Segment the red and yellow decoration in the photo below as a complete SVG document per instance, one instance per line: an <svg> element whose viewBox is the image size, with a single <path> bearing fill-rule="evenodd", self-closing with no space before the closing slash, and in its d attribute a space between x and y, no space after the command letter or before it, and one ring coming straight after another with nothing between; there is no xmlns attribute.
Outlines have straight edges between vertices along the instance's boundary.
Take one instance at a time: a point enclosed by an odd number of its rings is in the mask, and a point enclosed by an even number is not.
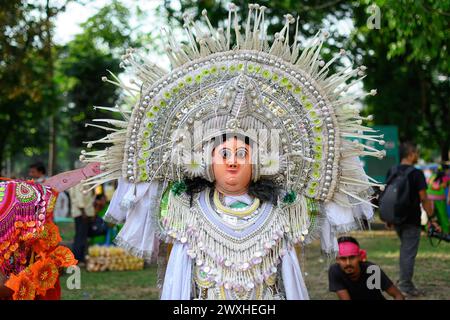
<svg viewBox="0 0 450 320"><path fill-rule="evenodd" d="M74 257L73 253L66 247L58 245L61 240L58 228L53 222L47 222L42 231L29 241L32 249L32 254L28 266L17 275L11 274L10 279L4 284L14 291L13 300L32 300L40 297L44 297L49 290L54 288L59 277L59 268L68 267L72 265L76 265L78 261Z"/></svg>
<svg viewBox="0 0 450 320"><path fill-rule="evenodd" d="M14 291L13 296L12 295L13 300L34 300L36 295L36 287L34 283L26 272L22 272L17 276L12 274L7 282L7 286Z"/></svg>
<svg viewBox="0 0 450 320"><path fill-rule="evenodd" d="M12 300L25 300L46 299L48 295L53 299L59 299L59 269L77 264L77 260L69 249L59 245L61 238L58 227L53 223L52 215L55 202L58 193L50 188L33 182L15 181L0 182L5 194L0 201L0 214L0 262L0 271L10 277L4 285L13 291Z"/></svg>

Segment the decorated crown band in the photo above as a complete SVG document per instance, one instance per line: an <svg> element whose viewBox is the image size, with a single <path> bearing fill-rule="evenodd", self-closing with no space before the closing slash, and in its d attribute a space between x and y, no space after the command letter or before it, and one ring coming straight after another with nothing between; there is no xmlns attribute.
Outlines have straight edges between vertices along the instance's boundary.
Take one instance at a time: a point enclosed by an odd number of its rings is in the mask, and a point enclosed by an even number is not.
<svg viewBox="0 0 450 320"><path fill-rule="evenodd" d="M348 95L347 90L364 77L365 67L348 67L330 75L330 66L346 52L342 50L326 63L320 56L322 45L329 34L320 31L303 49L298 41L298 21L290 14L285 15L285 26L275 35L270 46L266 32L265 7L254 4L249 5L248 19L240 24L237 7L230 3L228 20L225 29L214 29L208 19L206 11L201 12L208 28L202 28L200 22L192 20L189 15L184 15L188 43L179 42L168 31L166 53L173 69L169 73L131 48L123 58L123 64L133 71L136 89L126 85L113 75L115 80L103 79L120 86L133 95L135 102L130 112L120 108L98 108L121 113L124 121L104 119L93 120L107 122L111 127L93 125L111 132L101 140L88 142L88 147L101 143L111 143L112 146L100 151L82 151L83 161L101 161L105 172L86 181L90 187L122 176L132 183L150 182L154 180L178 180L192 176L205 176L208 171L204 163L210 140L221 135L237 133L252 137L256 142L261 132L277 132L279 139L267 150L265 146L258 145L260 176L272 176L287 189L318 200L338 200L337 193L364 202L362 194L377 183L369 178L362 169L357 156L384 156L384 152L363 143L366 139L383 145L382 135L377 135L373 129L362 125L362 120L371 119L360 116L353 103L367 94L375 94L376 90L357 96ZM187 153L191 157L186 161L173 161L175 152L180 153L181 147L184 160ZM295 24L294 39L289 39L290 29ZM277 158L277 168L270 167Z"/></svg>

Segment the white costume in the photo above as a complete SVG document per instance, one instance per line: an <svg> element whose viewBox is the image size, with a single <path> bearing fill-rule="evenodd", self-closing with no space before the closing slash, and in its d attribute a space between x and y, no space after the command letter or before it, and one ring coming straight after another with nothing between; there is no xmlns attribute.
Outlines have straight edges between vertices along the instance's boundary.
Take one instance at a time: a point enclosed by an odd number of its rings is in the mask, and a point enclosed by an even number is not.
<svg viewBox="0 0 450 320"><path fill-rule="evenodd" d="M236 7L231 5L226 29L214 29L203 11L208 28L204 30L186 14L185 18L188 43L183 43L168 35L167 54L173 66L169 73L131 50L124 56L124 64L134 70L138 88L125 87L135 95L136 101L130 112L120 108L102 108L123 114L124 121L100 119L113 127L103 127L111 132L103 139L89 143L88 148L97 143L113 143L106 150L82 152L83 161L102 161L104 173L88 180L85 184L93 186L112 179L120 180L106 216L109 221L126 223L115 241L136 255L150 259L159 240L173 243L163 286L162 299L309 299L295 250L294 245L304 245L320 235L324 252L337 251L336 234L357 228L360 220L373 218L369 200L372 183L363 170L358 156L367 155L382 157L384 153L350 138L367 139L383 144L380 136L363 134L374 131L362 125L358 111L350 105L359 97L349 97L345 91L361 78L347 84L352 77L363 76L364 66L329 75L329 67L342 52L327 63L321 60L320 50L327 34L319 33L307 47L300 49L297 37L289 42L289 29L296 19L286 14L286 24L269 46L264 14L266 8L255 4L249 6L248 20L239 25ZM214 184L211 160L215 140L224 134L246 137L252 145L252 182L257 183L263 179L272 181L284 191L275 204L247 195L237 198L223 197L210 186L190 197L186 193L185 179L201 178ZM232 208L239 201L241 208Z"/></svg>

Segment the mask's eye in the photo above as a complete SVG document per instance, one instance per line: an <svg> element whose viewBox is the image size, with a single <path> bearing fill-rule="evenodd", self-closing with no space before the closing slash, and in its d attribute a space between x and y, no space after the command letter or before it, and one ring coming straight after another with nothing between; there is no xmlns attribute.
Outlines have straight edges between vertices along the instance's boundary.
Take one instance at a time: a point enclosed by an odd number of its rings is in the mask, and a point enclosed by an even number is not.
<svg viewBox="0 0 450 320"><path fill-rule="evenodd" d="M219 154L223 159L227 159L231 158L231 151L228 149L224 148L219 151Z"/></svg>
<svg viewBox="0 0 450 320"><path fill-rule="evenodd" d="M236 155L238 159L245 159L247 154L247 150L244 148L240 148L242 149L237 150Z"/></svg>

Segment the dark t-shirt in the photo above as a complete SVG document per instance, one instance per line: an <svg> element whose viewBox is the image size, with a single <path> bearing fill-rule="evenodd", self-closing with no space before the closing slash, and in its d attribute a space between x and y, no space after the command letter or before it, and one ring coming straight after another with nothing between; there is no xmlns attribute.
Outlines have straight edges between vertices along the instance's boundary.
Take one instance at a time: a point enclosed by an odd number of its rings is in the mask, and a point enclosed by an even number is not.
<svg viewBox="0 0 450 320"><path fill-rule="evenodd" d="M427 186L426 180L424 175L422 171L415 168L408 176L411 193L410 196L412 207L411 211L407 213L407 218L403 224L409 224L419 226L421 225L421 219L420 198L419 191L426 190ZM401 172L403 172L411 166L402 164L395 167ZM387 181L393 171L393 167L388 171L386 181Z"/></svg>
<svg viewBox="0 0 450 320"><path fill-rule="evenodd" d="M358 280L352 281L349 276L342 271L339 265L336 263L330 266L329 271L329 291L335 292L346 289L348 292L352 300L386 300L382 294L382 291L385 291L390 288L393 284L391 280L387 276L382 269L377 266L379 268L380 282L379 280L380 289L374 288L370 289L367 283L368 278L371 277L368 284L375 284L374 276L377 274L372 269L368 272L367 268L372 265L376 265L368 261L366 262L360 262L360 276Z"/></svg>

